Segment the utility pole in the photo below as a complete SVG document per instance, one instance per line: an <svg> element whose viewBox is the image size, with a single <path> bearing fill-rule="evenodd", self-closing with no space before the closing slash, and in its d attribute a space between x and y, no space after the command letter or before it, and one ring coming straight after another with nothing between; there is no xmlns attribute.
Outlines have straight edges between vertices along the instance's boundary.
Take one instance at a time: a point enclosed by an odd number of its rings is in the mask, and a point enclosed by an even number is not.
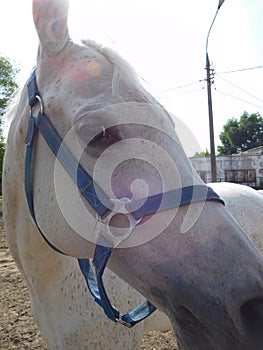
<svg viewBox="0 0 263 350"><path fill-rule="evenodd" d="M208 106L209 120L209 124L210 144L210 153L211 173L211 181L216 183L217 179L216 159L215 150L214 133L213 116L212 99L211 86L213 83L213 75L211 80L211 71L209 57L207 52L206 55L206 60L207 86Z"/></svg>
<svg viewBox="0 0 263 350"><path fill-rule="evenodd" d="M213 115L212 100L211 85L213 84L213 80L214 76L213 73L211 74L210 62L208 52L208 42L210 33L220 8L225 0L219 0L218 7L213 20L211 24L207 35L206 44L206 73L207 87L208 105L209 123L210 145L210 153L211 175L211 181L216 183L217 179L216 160L215 149L214 134Z"/></svg>

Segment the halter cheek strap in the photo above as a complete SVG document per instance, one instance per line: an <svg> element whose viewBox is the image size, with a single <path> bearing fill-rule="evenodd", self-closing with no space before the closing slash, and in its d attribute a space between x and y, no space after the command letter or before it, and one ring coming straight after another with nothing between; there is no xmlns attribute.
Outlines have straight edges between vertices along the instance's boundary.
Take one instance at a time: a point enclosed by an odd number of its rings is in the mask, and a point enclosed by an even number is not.
<svg viewBox="0 0 263 350"><path fill-rule="evenodd" d="M100 236L96 246L93 261L95 273L94 273L89 259L78 259L79 266L87 284L88 288L94 299L103 309L106 315L112 320L128 327L132 327L147 317L157 309L147 300L130 312L122 315L118 309L112 305L108 297L104 286L102 277L108 261L111 255L113 248L112 244L102 236ZM68 255L50 242L40 228L35 215L33 200L32 181L32 160L34 139L38 130L45 139L48 144L55 155L60 154L59 160L69 175L73 173L69 170L76 166L76 161L68 149L63 151L57 149L62 148L62 142L46 115L40 112L37 118L30 116L29 120L27 136L25 140L26 146L25 169L25 191L29 209L32 217L39 231L46 242L52 249L61 254ZM113 203L110 203L109 208L104 206L100 201L95 191L93 181L80 165L78 164L79 169L82 176L78 177L79 181L76 184L83 196L93 208L101 217L110 211ZM61 147L57 147L60 143Z"/></svg>
<svg viewBox="0 0 263 350"><path fill-rule="evenodd" d="M113 209L113 204L102 190L96 184L96 192L95 189L95 183L92 178L77 161L69 150L64 144L60 136L47 116L44 112L44 108L41 100L36 81L36 71L34 70L28 82L28 99L31 110L28 125L27 135L25 141L26 146L25 167L25 192L30 213L39 231L46 242L52 249L61 254L67 255L49 241L38 225L34 209L32 181L32 161L34 141L39 131L54 154L59 160L68 174L76 184L80 192L99 217L105 217ZM77 259L82 273L84 277L90 292L94 298L95 302L103 308L104 312L112 321L117 322L130 328L147 317L157 309L147 300L134 309L130 312L122 315L118 309L112 305L107 295L103 282L103 274L113 249L112 244L100 235L96 246L93 261L95 271L94 273L89 259ZM40 111L37 118L33 117L32 112L32 108L38 103L40 103ZM77 168L77 178L75 172ZM102 197L103 203L101 201Z"/></svg>
<svg viewBox="0 0 263 350"><path fill-rule="evenodd" d="M66 147L57 131L48 117L44 112L44 108L37 85L36 78L36 69L34 69L28 83L28 100L31 108L26 139L25 176L25 191L29 209L32 217L40 233L49 246L57 252L66 255L65 253L51 243L46 237L39 227L35 215L33 198L32 177L32 160L34 140L40 132L50 149L58 159L79 190L81 194L87 202L94 210L99 218L104 220L114 209L114 204L92 178L78 162L72 154L70 150ZM118 309L111 304L105 290L102 277L108 261L114 248L113 244L102 235L98 239L93 259L94 273L89 259L78 259L79 266L94 300L102 307L106 315L112 320L120 323L128 327L132 327L155 311L156 309L147 299L136 308L127 314L122 315ZM204 185L190 186L151 196L147 198L128 203L129 215L133 217L138 223L140 219L146 216L190 204L194 202L209 201L216 201L224 204L223 200L210 188ZM38 102L40 105L40 111L36 119L32 114L32 109Z"/></svg>

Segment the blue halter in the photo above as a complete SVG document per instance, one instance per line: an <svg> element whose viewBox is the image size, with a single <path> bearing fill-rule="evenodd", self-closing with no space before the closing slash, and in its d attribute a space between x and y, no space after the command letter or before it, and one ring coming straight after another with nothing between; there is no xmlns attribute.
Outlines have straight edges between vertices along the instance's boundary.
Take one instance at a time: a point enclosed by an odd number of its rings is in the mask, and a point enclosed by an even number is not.
<svg viewBox="0 0 263 350"><path fill-rule="evenodd" d="M113 211L113 203L98 185L94 181L92 177L85 171L62 141L60 136L50 120L44 112L44 107L41 99L36 80L36 69L34 69L27 85L28 91L28 99L31 110L28 127L27 134L25 141L26 146L25 169L25 191L30 212L33 219L37 227L44 239L51 248L60 253L66 255L63 251L56 247L48 240L40 229L37 222L34 210L32 183L32 160L34 140L39 131L44 138L46 142L65 170L75 183L81 194L100 218L105 218ZM118 322L128 327L132 327L139 322L147 317L157 309L147 299L136 308L127 314L122 315L118 309L111 304L104 287L102 278L107 263L114 247L105 237L101 235L98 240L96 246L93 261L95 272L93 272L89 259L78 259L80 269L86 281L88 287L96 302L101 306L108 317L115 322ZM144 200L142 206L138 205L141 201L136 201L129 203L130 214L137 220L149 215L201 201L217 201L224 204L223 200L210 188L204 185L185 187L179 190L175 190L151 196ZM32 108L39 103L40 105L40 111L36 119L32 114ZM76 179L75 172L76 168L78 175Z"/></svg>

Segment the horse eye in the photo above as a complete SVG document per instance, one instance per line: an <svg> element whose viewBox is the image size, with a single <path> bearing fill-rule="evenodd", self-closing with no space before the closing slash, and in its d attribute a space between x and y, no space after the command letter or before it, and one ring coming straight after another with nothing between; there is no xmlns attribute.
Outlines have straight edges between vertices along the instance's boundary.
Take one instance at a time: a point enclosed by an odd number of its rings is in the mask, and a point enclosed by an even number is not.
<svg viewBox="0 0 263 350"><path fill-rule="evenodd" d="M87 145L91 147L106 147L120 140L119 130L115 127L106 128L103 126L85 124L80 127L77 131L77 133L80 138L85 144L87 147Z"/></svg>
<svg viewBox="0 0 263 350"><path fill-rule="evenodd" d="M93 137L93 138L89 143L89 145L93 146L98 145L110 145L118 141L119 139L118 135L114 132L114 128L110 128L106 129L102 126L102 130L100 133Z"/></svg>
<svg viewBox="0 0 263 350"><path fill-rule="evenodd" d="M90 145L94 145L103 142L107 143L106 142L110 144L113 139L113 136L111 132L110 133L110 129L105 129L102 125L102 131L93 138L89 143Z"/></svg>
<svg viewBox="0 0 263 350"><path fill-rule="evenodd" d="M103 132L102 132L98 134L90 141L89 140L89 145L94 145L103 139Z"/></svg>

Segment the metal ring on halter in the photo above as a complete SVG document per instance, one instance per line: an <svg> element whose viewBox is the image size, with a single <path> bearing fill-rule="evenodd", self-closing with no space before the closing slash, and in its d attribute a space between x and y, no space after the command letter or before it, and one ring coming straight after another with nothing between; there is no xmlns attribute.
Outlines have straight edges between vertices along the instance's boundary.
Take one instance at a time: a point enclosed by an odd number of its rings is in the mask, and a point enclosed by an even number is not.
<svg viewBox="0 0 263 350"><path fill-rule="evenodd" d="M134 218L130 212L124 207L131 201L127 198L120 199L111 199L111 201L114 205L114 209L102 220L97 214L97 230L98 236L101 235L110 240L114 247L118 246L122 242L129 237L134 229L140 222L142 218L138 219L138 220ZM110 226L112 219L117 215L124 215L128 222L128 226L122 227L115 227L114 225ZM115 233L112 231L115 230Z"/></svg>
<svg viewBox="0 0 263 350"><path fill-rule="evenodd" d="M38 95L35 96L35 97L38 101L40 109L40 112L43 116L44 112L44 105L42 100L40 96ZM33 115L33 107L30 107L30 113L32 117Z"/></svg>

